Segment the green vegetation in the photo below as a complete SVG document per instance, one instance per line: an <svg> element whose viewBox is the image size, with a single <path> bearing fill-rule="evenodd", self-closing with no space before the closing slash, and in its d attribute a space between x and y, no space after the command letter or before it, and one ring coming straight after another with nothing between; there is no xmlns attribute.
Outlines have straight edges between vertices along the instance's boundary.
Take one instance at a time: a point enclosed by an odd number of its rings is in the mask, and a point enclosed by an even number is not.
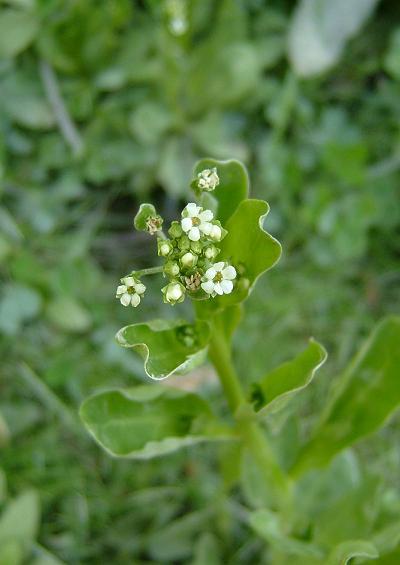
<svg viewBox="0 0 400 565"><path fill-rule="evenodd" d="M398 347L400 217L399 182L400 9L394 0L341 2L318 2L252 1L227 0L68 2L60 0L11 0L0 2L0 354L2 361L0 387L0 563L4 565L170 563L268 563L281 564L346 563L351 556L378 557L377 563L397 565L400 517L398 419L399 372ZM159 288L149 279L143 305L136 309L122 307L114 297L120 274L151 266L155 240L133 230L133 219L144 197L170 222L189 200L193 164L205 156L202 166L213 166L214 159L239 159L248 166L253 200L238 203L247 195L247 176L237 168L220 191L221 221L236 239L223 239L221 253L231 256L246 237L250 245L236 261L252 262L251 282L280 256L275 237L284 249L279 265L260 278L246 304L246 313L233 342L233 358L243 387L250 394L280 466L296 478L299 513L291 530L274 509L273 496L251 453L229 440L227 405L209 366L170 379L180 392L150 382L139 357L113 340L118 328L140 323L127 339L134 349L149 337L148 319L167 318L165 334L191 316L189 301L172 308L160 300ZM137 425L170 454L152 459L148 447L133 442L105 445L109 451L132 457L128 460L111 458L88 434L77 415L83 400L96 394L82 405L81 417L99 442L108 437L97 420L104 410L122 405L133 431ZM266 235L256 222L268 209L259 199L267 200L271 209L264 223L273 237L262 257ZM150 435L142 415L158 417L163 434ZM234 306L224 322L227 340L239 320ZM214 300L222 307L235 302L234 293ZM184 363L187 356L183 347L168 363ZM232 214L243 208L236 236ZM328 362L313 375L325 354L319 343L329 352ZM202 305L197 313L206 320L210 309ZM148 374L158 361L148 358ZM368 335L373 336L351 363ZM171 445L169 434L182 440Z"/></svg>

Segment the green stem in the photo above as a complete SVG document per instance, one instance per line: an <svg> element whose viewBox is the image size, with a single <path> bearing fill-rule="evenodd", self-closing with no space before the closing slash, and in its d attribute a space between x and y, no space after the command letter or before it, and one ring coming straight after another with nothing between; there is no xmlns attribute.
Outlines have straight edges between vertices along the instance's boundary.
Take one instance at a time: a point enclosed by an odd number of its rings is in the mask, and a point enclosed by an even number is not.
<svg viewBox="0 0 400 565"><path fill-rule="evenodd" d="M252 454L253 458L267 480L271 483L277 504L285 513L290 512L291 504L291 492L292 484L290 479L283 471L278 463L265 434L256 419L254 411L246 398L231 358L231 351L221 321L216 317L213 335L209 348L209 356L217 372L231 411L236 420L239 433L245 445Z"/></svg>
<svg viewBox="0 0 400 565"><path fill-rule="evenodd" d="M158 274L163 272L163 266L156 266L158 267L153 267L135 271L131 271L130 275L125 275L128 276L133 276L140 277L148 275Z"/></svg>

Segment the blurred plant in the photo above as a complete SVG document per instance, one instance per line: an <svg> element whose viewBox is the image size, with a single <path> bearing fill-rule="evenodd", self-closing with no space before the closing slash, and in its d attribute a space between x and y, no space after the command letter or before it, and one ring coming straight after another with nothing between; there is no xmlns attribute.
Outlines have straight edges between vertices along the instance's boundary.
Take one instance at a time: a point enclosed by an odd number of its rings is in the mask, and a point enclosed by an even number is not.
<svg viewBox="0 0 400 565"><path fill-rule="evenodd" d="M247 174L240 162L203 160L196 166L194 183L199 195L199 203L190 203L183 209L181 222L173 222L169 231L170 240L159 230L158 250L161 256L177 265L177 272L173 275L162 266L135 271L121 280L124 284L117 297L131 287L133 292L123 304L128 305L130 296L135 296L141 276L162 273L171 280L163 289L164 301L173 305L183 301L186 295L194 299L195 321L161 319L126 326L117 333L117 340L123 347L132 348L142 355L147 375L157 381L176 373L183 374L204 362L206 351L217 373L233 419L230 426L214 414L207 401L198 394L169 386L143 385L134 388L103 391L87 399L81 407L81 418L92 436L111 455L133 459L151 459L202 442L232 442L237 456L243 457L242 481L251 491L257 507L245 518L255 532L268 543L271 563L327 564L340 565L355 557L373 559L391 552L400 540L400 535L392 536L400 522L400 498L397 492L390 516L385 515L384 505L376 503L373 517L366 511L376 496L378 484L375 474L359 471L356 459L344 450L385 424L387 418L400 403L400 389L398 381L400 318L392 317L383 321L337 383L318 422L302 445L293 435L287 445L282 444L297 395L311 383L316 372L326 361L326 350L313 339L303 352L263 376L246 392L232 362L231 339L241 320L243 303L251 292L257 279L277 262L281 253L280 244L263 229L263 221L268 211L267 202L248 198ZM212 241L214 216L224 217L226 228L217 248L221 261L214 263L203 254ZM149 205L142 205L134 222L148 232L149 218L159 217ZM211 195L201 182L211 169L217 180ZM274 443L264 429L263 418L280 428ZM193 276L202 281L193 290L186 281ZM206 202L215 212L204 208ZM326 494L320 500L319 489Z"/></svg>

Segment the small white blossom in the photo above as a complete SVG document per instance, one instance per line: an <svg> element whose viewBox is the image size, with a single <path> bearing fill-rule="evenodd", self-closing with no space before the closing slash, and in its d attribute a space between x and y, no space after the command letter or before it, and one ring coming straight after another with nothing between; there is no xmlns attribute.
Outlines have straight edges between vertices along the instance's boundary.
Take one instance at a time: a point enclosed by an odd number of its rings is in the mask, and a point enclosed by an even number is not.
<svg viewBox="0 0 400 565"><path fill-rule="evenodd" d="M162 294L163 292L165 302L173 305L183 301L185 296L185 287L181 283L177 282L171 282L162 289Z"/></svg>
<svg viewBox="0 0 400 565"><path fill-rule="evenodd" d="M116 296L120 301L123 306L127 306L132 305L133 307L137 307L141 300L141 295L143 295L146 289L145 285L144 285L133 277L132 276L128 276L121 279L122 284L117 287Z"/></svg>
<svg viewBox="0 0 400 565"><path fill-rule="evenodd" d="M217 173L217 169L215 167L211 169L206 169L197 174L197 178L198 176L197 185L201 190L210 191L214 190L218 186L219 182L219 177Z"/></svg>
<svg viewBox="0 0 400 565"><path fill-rule="evenodd" d="M236 271L234 267L226 264L225 262L217 262L208 269L203 277L203 281L201 284L202 289L208 294L212 296L227 294L231 293L233 289L233 281L236 277Z"/></svg>
<svg viewBox="0 0 400 565"><path fill-rule="evenodd" d="M211 239L212 239L217 242L221 240L222 236L222 231L219 225L212 225L212 228L209 235Z"/></svg>
<svg viewBox="0 0 400 565"><path fill-rule="evenodd" d="M212 211L203 209L194 203L188 203L182 213L181 227L188 236L191 241L199 241L202 234L209 236L215 226L211 223L213 216Z"/></svg>

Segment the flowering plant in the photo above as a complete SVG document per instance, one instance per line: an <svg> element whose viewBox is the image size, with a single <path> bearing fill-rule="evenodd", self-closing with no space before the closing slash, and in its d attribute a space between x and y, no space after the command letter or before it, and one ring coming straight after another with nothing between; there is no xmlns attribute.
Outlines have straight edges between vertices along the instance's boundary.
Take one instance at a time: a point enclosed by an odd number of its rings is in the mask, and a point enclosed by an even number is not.
<svg viewBox="0 0 400 565"><path fill-rule="evenodd" d="M118 332L116 338L121 346L133 349L142 356L147 377L160 381L174 374L184 375L209 359L218 375L232 417L227 421L217 416L204 396L178 388L156 384L100 392L85 401L81 409L81 416L88 430L102 447L115 456L134 459L146 459L163 455L200 442L223 442L233 446L234 459L243 461L241 467L232 459L232 468L240 467L241 481L256 506L246 519L248 523L271 547L271 563L341 564L356 556L375 557L389 533L378 532L372 540L366 534L371 524L359 528L356 539L343 538L342 532L328 540L323 528L323 505L313 489L314 479L320 481L322 492L329 491L331 478L338 472L347 473L349 462L343 452L364 436L377 430L399 402L400 392L397 383L399 360L400 319L393 317L383 321L344 374L323 415L310 434L301 440L290 431L291 417L302 390L309 385L327 357L325 349L313 338L297 356L261 377L246 389L233 364L232 337L241 320L243 305L260 276L277 262L281 254L280 243L264 230L263 223L269 209L265 201L248 198L248 177L245 168L237 161L218 162L207 158L196 165L192 185L198 202L189 202L165 232L163 219L151 204L142 204L135 218L135 227L157 238L157 253L164 263L129 273L121 279L115 294L123 306L136 308L145 301L144 276L161 275L167 280L161 291L164 302L173 306L191 298L194 309L193 320L156 320L128 325ZM355 391L361 381L364 387L362 396ZM375 399L379 400L377 409L370 412ZM387 387L394 392L390 395L383 394Z"/></svg>

